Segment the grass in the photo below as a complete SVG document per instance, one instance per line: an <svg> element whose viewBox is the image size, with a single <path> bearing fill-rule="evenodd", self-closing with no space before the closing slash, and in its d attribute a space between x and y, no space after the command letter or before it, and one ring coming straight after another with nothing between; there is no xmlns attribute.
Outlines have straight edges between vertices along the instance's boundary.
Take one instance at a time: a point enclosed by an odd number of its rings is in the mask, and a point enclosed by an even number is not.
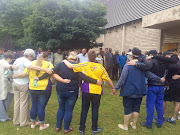
<svg viewBox="0 0 180 135"><path fill-rule="evenodd" d="M106 85L104 85L104 94L101 99L101 103L99 113L99 127L103 127L103 132L98 134L99 135L153 135L151 134L160 135L179 135L180 129L180 121L177 121L177 122L176 126L170 124L166 122L163 125L161 129L157 129L156 126L155 120L154 119L153 125L153 129L151 130L145 128L140 126L140 121L145 121L146 117L146 112L145 99L144 97L143 102L141 106L140 116L137 127L137 130L133 130L133 129L129 127L129 131L124 131L120 130L117 126L119 123L123 123L124 111L122 103L122 98L117 95L115 96L111 95L110 90L110 88ZM42 135L52 135L56 134L63 135L64 131L63 130L58 133L55 132L56 122L56 115L58 107L58 104L55 90L54 88L50 99L46 108L46 123L47 123L51 124L49 128L43 131L39 131L39 128L37 127L34 129L30 129L30 127L25 127L13 126L12 121L9 121L4 123L0 123L0 135L37 135L35 134ZM74 109L72 122L71 125L74 129L75 130L69 134L71 135L78 135L78 130L80 118L81 106L81 98L79 98ZM91 133L91 110L90 108L88 115L86 125L86 135L90 135ZM168 109L167 107L166 117L169 118L173 113L173 103L168 103ZM11 117L12 119L13 113L13 103L12 103L8 113L9 113L9 117Z"/></svg>

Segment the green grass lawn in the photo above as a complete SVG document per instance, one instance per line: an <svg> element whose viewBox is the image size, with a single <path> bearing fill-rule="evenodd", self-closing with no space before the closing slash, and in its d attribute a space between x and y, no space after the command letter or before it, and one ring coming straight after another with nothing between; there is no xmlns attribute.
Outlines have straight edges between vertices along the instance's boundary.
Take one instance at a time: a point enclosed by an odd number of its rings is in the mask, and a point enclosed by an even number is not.
<svg viewBox="0 0 180 135"><path fill-rule="evenodd" d="M158 135L179 135L180 129L180 121L177 121L177 122L176 126L170 124L166 122L163 125L161 129L157 129L156 126L155 119L154 121L152 130L150 130L140 126L140 121L145 121L146 117L146 112L145 99L144 97L143 102L141 106L140 116L137 127L137 130L133 130L129 125L129 131L123 131L116 126L120 123L123 123L124 111L122 101L122 97L118 97L120 96L118 95L115 96L111 95L111 88L106 85L104 85L104 94L101 99L101 103L99 113L99 127L103 127L103 132L98 134L99 135L153 135L151 134ZM47 123L51 124L49 128L43 131L39 131L39 126L34 129L30 129L30 125L29 127L25 127L13 126L12 121L9 121L4 123L0 123L0 135L37 135L35 134L44 135L51 135L58 134L62 135L64 134L64 130L63 130L58 133L55 132L56 122L56 113L58 108L58 104L55 90L54 88L50 99L46 108L46 123ZM81 98L79 98L74 109L72 122L71 125L74 129L75 130L69 134L73 135L78 135L78 130L80 118L81 106ZM91 110L90 108L88 115L86 125L86 130L85 134L90 135L91 133ZM167 108L166 117L169 118L173 113L173 103L169 103ZM9 115L12 119L13 114L13 102L9 110Z"/></svg>

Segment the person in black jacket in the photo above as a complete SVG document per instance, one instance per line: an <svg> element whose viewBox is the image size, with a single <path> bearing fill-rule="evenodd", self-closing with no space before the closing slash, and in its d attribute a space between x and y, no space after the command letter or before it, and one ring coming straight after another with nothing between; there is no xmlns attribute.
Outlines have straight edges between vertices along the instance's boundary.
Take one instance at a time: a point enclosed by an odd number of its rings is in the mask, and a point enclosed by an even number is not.
<svg viewBox="0 0 180 135"><path fill-rule="evenodd" d="M167 106L166 101L174 101L175 103L174 113L172 117L166 120L168 122L174 125L176 124L176 118L180 109L180 79L176 78L178 74L179 76L180 74L180 70L179 70L180 65L178 56L175 50L173 49L168 52L164 52L169 54L165 56L167 57L161 56L154 56L147 58L150 59L157 59L165 63L166 65L167 70L168 68L167 80L169 84L169 90L165 92L166 94L164 96L164 114L166 109Z"/></svg>

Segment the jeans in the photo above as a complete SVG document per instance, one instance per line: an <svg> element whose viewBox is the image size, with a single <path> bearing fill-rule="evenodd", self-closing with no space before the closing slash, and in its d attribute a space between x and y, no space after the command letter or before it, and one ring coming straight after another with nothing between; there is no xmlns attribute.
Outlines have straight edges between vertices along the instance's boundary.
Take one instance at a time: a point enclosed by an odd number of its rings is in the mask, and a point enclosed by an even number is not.
<svg viewBox="0 0 180 135"><path fill-rule="evenodd" d="M83 131L85 130L85 126L87 115L89 109L90 103L91 101L92 113L92 129L93 131L97 131L98 123L97 125L98 121L98 114L100 103L101 95L95 94L86 93L82 93L82 108L80 122L80 126L79 130Z"/></svg>
<svg viewBox="0 0 180 135"><path fill-rule="evenodd" d="M146 107L147 111L146 124L147 125L151 127L152 127L154 112L154 107L156 107L157 114L158 118L157 121L157 125L162 125L163 123L163 104L164 90L164 86L150 86L152 87L148 87L148 93L146 99Z"/></svg>
<svg viewBox="0 0 180 135"><path fill-rule="evenodd" d="M38 117L39 123L45 123L45 108L51 95L51 90L29 90L29 93L32 104L30 112L30 118L32 122L36 121L37 115Z"/></svg>
<svg viewBox="0 0 180 135"><path fill-rule="evenodd" d="M76 91L57 91L57 97L59 104L59 108L57 112L57 119L56 128L61 128L63 119L64 119L64 130L69 130L70 124L71 123L73 110L78 97L79 92L78 90Z"/></svg>

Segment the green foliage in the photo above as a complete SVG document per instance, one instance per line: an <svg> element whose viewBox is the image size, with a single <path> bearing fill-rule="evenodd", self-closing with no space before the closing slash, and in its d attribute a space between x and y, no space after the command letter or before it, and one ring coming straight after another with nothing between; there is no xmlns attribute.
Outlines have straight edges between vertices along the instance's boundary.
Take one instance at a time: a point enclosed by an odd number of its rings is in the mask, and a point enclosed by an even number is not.
<svg viewBox="0 0 180 135"><path fill-rule="evenodd" d="M71 48L80 48L84 47L89 48L93 47L102 46L102 43L96 43L96 39L102 34L106 32L104 28L107 22L107 21L104 17L106 13L105 7L101 4L99 0L11 0L4 2L0 12L2 13L0 17L0 33L1 37L3 32L7 33L3 35L11 35L17 46L24 47L22 48L32 46L30 47L35 48L38 46L45 46L46 48L50 48L54 49L59 48L67 49Z"/></svg>

